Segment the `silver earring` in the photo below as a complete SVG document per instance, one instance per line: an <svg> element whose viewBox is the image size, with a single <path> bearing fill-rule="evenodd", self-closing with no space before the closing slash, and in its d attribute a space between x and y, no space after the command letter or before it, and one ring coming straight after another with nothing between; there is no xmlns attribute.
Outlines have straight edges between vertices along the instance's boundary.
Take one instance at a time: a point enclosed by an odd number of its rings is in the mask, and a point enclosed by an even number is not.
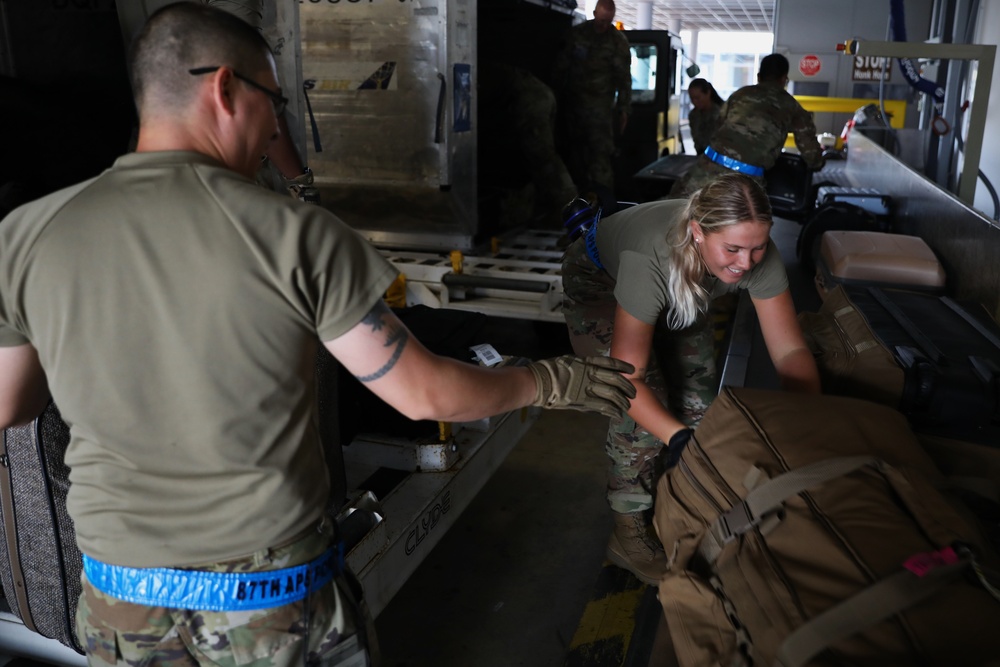
<svg viewBox="0 0 1000 667"><path fill-rule="evenodd" d="M695 242L699 244L702 242L702 238L698 237L699 238L695 238Z"/></svg>

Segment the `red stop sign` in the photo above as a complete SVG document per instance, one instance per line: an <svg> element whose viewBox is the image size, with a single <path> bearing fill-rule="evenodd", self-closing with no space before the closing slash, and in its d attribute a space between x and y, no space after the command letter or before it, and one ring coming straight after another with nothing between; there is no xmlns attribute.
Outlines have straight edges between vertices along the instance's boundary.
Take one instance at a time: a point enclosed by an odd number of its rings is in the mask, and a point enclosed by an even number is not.
<svg viewBox="0 0 1000 667"><path fill-rule="evenodd" d="M819 57L813 54L809 54L802 57L799 62L799 71L804 75L808 77L814 76L821 70L821 62Z"/></svg>

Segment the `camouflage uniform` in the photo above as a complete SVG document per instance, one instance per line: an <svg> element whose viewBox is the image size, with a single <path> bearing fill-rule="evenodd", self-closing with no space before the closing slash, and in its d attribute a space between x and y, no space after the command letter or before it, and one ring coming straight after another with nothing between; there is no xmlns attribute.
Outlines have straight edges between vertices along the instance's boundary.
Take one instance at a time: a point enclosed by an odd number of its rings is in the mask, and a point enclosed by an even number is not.
<svg viewBox="0 0 1000 667"><path fill-rule="evenodd" d="M721 107L713 103L708 110L692 109L688 115L689 129L694 146L695 154L701 155L709 144L712 136L721 123Z"/></svg>
<svg viewBox="0 0 1000 667"><path fill-rule="evenodd" d="M484 154L491 149L495 156L487 167L517 171L516 177L525 174L532 180L529 189L530 207L543 215L543 222L558 227L562 222L558 212L577 195L576 187L555 145L556 99L551 89L533 74L521 68L489 60L481 65L480 84L480 131L489 134L480 146ZM510 224L525 224L525 219L512 220Z"/></svg>
<svg viewBox="0 0 1000 667"><path fill-rule="evenodd" d="M644 381L665 406L686 425L693 427L697 425L717 393L713 330L710 317L705 316L686 330L670 331L662 321L656 328L653 350ZM565 295L563 309L574 351L581 355L609 355L613 330L616 301L614 295L615 279L592 262L586 253L584 239L580 238L568 248L562 264L562 278ZM651 491L654 474L654 461L665 443L644 429L627 415L611 419L606 446L612 465L609 475L607 497L612 510L619 513L638 512L652 507Z"/></svg>
<svg viewBox="0 0 1000 667"><path fill-rule="evenodd" d="M611 161L614 150L616 123L621 113L629 114L631 107L631 52L627 38L620 31L613 29L598 34L592 20L571 28L565 48L556 59L554 79L562 121L564 125L566 164L575 183L581 191L586 191L597 185L611 191L614 187L614 175Z"/></svg>
<svg viewBox="0 0 1000 667"><path fill-rule="evenodd" d="M254 664L266 667L309 665L363 667L376 661L378 652L367 610L355 601L356 597L343 575L302 601L281 606L251 611L212 612L140 605L120 600L100 592L82 575L82 590L76 618L78 636L86 651L90 666L151 664L172 667L203 665L233 665ZM324 551L331 540L330 532L313 528L307 535L285 546L261 551L246 557L190 569L217 572L251 572L284 568L308 562ZM366 647L365 642L369 637L373 643Z"/></svg>
<svg viewBox="0 0 1000 667"><path fill-rule="evenodd" d="M513 88L517 95L517 109L513 116L513 124L525 161L525 167L535 185L536 195L553 215L551 221L560 224L557 212L576 196L577 192L570 174L556 150L555 141L556 99L551 89L531 74L523 70L517 70Z"/></svg>
<svg viewBox="0 0 1000 667"><path fill-rule="evenodd" d="M781 152L789 132L793 132L796 145L807 165L814 170L823 165L822 149L816 139L816 128L811 116L782 86L771 83L742 87L731 95L721 110L721 124L712 136L710 145L718 153L750 165L768 169L773 166ZM670 193L671 197L685 197L702 187L718 175L729 172L727 168L711 161L707 156L701 155L695 164L682 179L676 182ZM757 181L764 185L763 177Z"/></svg>

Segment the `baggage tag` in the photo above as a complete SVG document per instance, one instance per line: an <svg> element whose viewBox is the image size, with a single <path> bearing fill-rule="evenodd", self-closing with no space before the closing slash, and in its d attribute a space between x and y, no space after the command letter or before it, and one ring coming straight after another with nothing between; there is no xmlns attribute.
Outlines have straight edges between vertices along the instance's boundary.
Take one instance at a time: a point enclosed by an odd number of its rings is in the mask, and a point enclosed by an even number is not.
<svg viewBox="0 0 1000 667"><path fill-rule="evenodd" d="M495 366L503 360L502 356L498 353L492 345L488 344L478 344L469 348L473 353L476 359L483 365L489 367Z"/></svg>
<svg viewBox="0 0 1000 667"><path fill-rule="evenodd" d="M966 560L982 586L995 600L1000 601L1000 591L994 583L990 581L985 572L968 548L959 544L960 553L950 546L938 551L916 554L904 562L903 566L919 577L924 577L939 568L956 564Z"/></svg>
<svg viewBox="0 0 1000 667"><path fill-rule="evenodd" d="M943 566L952 565L959 562L959 557L952 547L948 546L938 551L917 554L904 561L903 566L919 577L925 576L933 570Z"/></svg>

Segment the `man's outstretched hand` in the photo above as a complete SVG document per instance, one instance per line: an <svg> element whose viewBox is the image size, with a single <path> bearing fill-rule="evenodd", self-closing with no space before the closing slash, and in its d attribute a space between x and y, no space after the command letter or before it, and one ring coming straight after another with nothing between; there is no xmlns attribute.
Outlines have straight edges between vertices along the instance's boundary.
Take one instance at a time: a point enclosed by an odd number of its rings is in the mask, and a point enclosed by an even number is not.
<svg viewBox="0 0 1000 667"><path fill-rule="evenodd" d="M610 417L619 416L628 410L631 400L636 394L635 386L621 374L635 372L631 364L612 358L599 356L587 357L566 356L531 362L528 366L536 379L537 393L533 405L549 409L572 409L584 411L595 411Z"/></svg>

